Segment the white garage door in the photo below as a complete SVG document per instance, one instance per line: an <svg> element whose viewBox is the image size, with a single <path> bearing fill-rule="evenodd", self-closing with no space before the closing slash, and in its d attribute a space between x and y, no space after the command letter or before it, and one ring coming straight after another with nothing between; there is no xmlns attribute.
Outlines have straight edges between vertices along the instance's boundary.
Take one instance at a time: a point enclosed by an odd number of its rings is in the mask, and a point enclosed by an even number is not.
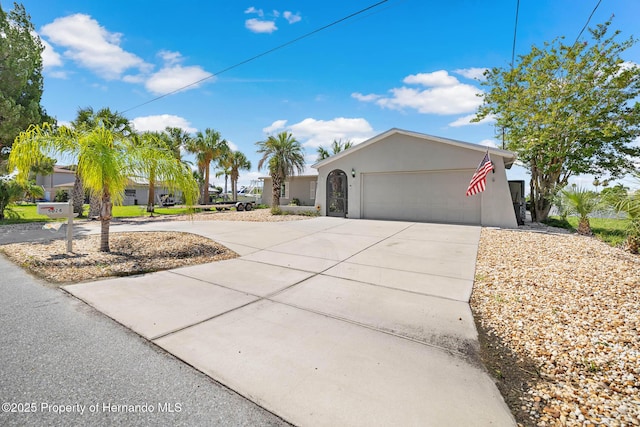
<svg viewBox="0 0 640 427"><path fill-rule="evenodd" d="M474 171L447 171L445 172L418 172L368 173L362 175L363 183L362 202L363 218L374 219L388 219L412 221L471 224L480 224L481 220L480 201L480 195L467 197L465 193Z"/></svg>

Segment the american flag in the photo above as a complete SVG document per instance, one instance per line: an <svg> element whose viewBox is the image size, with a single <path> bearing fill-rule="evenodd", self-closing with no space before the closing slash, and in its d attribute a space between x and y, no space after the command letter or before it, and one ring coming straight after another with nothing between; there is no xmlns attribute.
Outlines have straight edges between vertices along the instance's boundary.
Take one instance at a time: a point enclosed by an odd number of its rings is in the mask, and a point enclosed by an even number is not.
<svg viewBox="0 0 640 427"><path fill-rule="evenodd" d="M485 190L486 181L486 177L489 172L493 170L493 166L487 151L483 159L474 174L472 178L468 188L466 192L466 196L474 195L481 192Z"/></svg>

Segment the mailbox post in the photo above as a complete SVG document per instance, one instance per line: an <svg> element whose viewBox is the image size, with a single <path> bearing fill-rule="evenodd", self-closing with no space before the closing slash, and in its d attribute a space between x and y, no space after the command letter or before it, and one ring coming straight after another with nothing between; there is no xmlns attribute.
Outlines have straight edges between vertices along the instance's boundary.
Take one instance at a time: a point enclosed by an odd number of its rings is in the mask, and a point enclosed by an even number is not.
<svg viewBox="0 0 640 427"><path fill-rule="evenodd" d="M39 203L37 206L37 214L46 215L52 218L68 218L67 233L67 252L72 252L73 224L73 218L78 215L73 212L72 199L67 203Z"/></svg>

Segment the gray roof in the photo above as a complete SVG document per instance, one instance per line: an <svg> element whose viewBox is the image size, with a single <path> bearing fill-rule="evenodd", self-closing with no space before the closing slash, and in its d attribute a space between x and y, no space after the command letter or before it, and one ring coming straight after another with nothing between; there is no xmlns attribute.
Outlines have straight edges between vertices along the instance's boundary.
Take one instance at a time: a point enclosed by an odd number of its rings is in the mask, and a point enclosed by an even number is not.
<svg viewBox="0 0 640 427"><path fill-rule="evenodd" d="M516 159L516 154L506 150L450 139L430 135L421 133L404 130L396 128L393 128L372 138L314 164L310 167L317 169L334 161L344 157L395 134L399 134L450 145L480 152L485 152L488 150L491 155L499 156L504 158L505 168L510 168Z"/></svg>

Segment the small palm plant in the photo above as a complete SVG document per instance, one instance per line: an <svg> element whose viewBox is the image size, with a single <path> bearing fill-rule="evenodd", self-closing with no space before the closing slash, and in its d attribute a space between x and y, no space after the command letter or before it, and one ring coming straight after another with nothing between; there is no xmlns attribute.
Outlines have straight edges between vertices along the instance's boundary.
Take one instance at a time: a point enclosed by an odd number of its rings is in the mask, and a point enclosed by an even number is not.
<svg viewBox="0 0 640 427"><path fill-rule="evenodd" d="M577 187L575 187L568 190L564 190L561 192L562 196L562 206L563 210L562 214L573 215L579 215L579 221L577 230L578 234L585 235L592 235L592 233L588 216L598 209L600 206L600 202L598 194L592 191Z"/></svg>

